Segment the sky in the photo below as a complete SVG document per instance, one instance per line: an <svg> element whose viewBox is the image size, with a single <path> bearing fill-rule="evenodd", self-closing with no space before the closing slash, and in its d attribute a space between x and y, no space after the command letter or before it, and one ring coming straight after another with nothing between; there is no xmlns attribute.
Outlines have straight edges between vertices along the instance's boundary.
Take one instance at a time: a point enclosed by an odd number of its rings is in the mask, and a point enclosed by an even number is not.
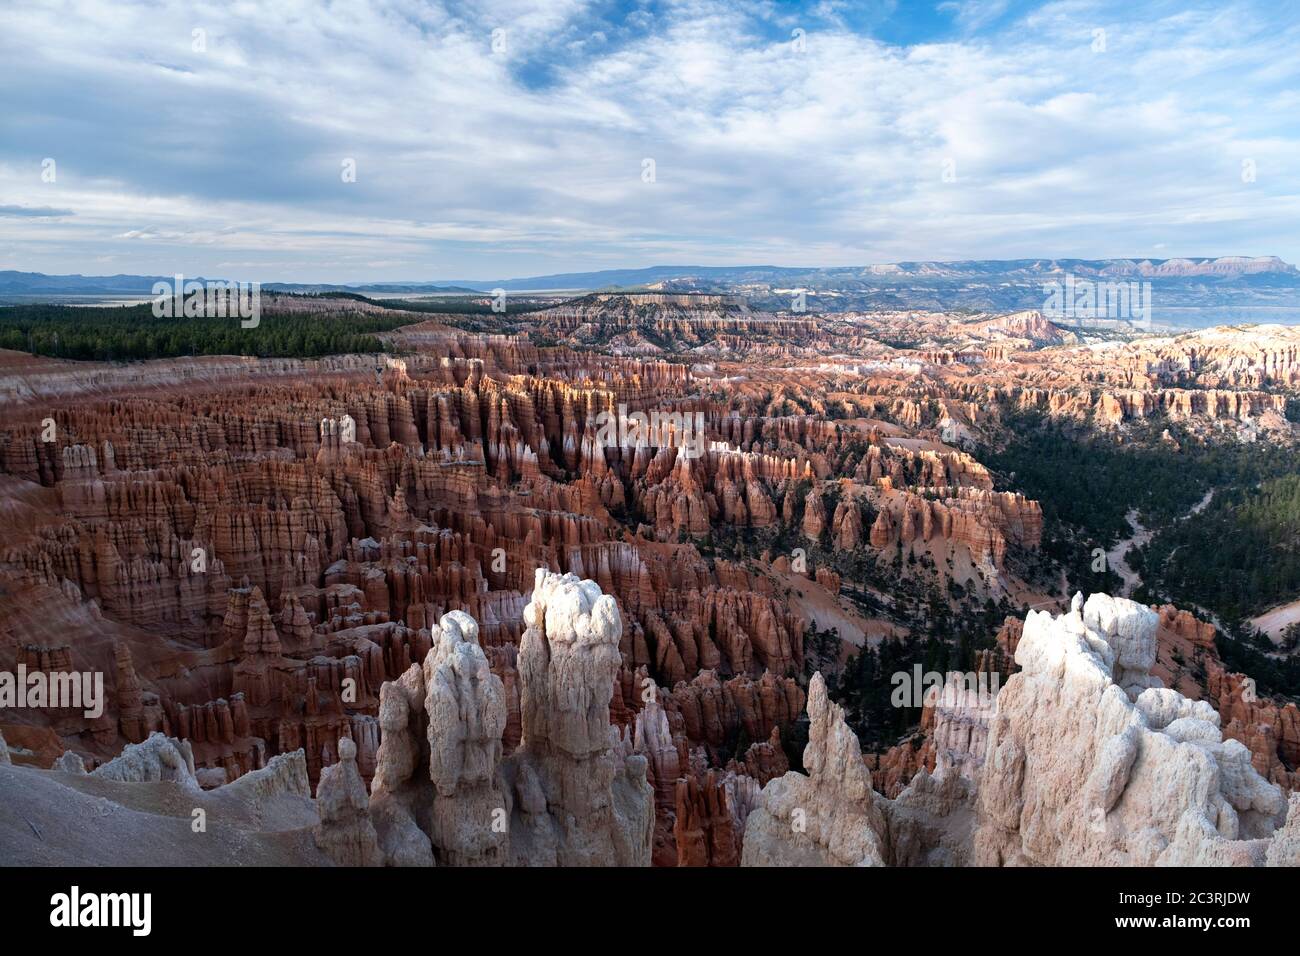
<svg viewBox="0 0 1300 956"><path fill-rule="evenodd" d="M828 266L929 259L1271 255L1300 259L1300 4L959 0L936 3L744 0L247 2L27 2L0 5L0 268L51 273L199 275L258 281L346 282L501 278L662 264Z"/></svg>

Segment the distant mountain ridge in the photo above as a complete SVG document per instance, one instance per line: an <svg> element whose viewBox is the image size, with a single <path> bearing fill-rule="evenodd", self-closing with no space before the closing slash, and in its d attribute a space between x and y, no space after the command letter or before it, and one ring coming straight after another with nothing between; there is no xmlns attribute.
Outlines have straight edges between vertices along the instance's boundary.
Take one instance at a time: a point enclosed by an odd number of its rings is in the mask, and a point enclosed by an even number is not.
<svg viewBox="0 0 1300 956"><path fill-rule="evenodd" d="M772 266L657 266L493 280L450 280L343 284L262 282L263 291L366 294L389 297L488 295L494 291L583 294L598 292L741 296L750 308L762 311L953 311L1011 313L1045 308L1048 284L1072 276L1076 281L1149 283L1155 323L1186 328L1247 322L1300 324L1300 270L1277 257L1222 256L1169 258L913 261L850 267L805 268ZM0 273L0 303L97 296L148 296L155 282L172 280L170 276L57 276L9 271Z"/></svg>
<svg viewBox="0 0 1300 956"><path fill-rule="evenodd" d="M509 290L596 289L611 287L652 286L660 283L693 280L702 287L710 282L728 285L767 284L798 280L824 287L838 280L852 282L912 278L976 279L995 276L1048 277L1053 274L1132 276L1171 278L1202 276L1232 277L1268 273L1300 279L1300 270L1277 257L1224 256L1159 259L1051 259L914 261L845 267L786 267L767 265L737 266L665 266L550 275L487 281L456 279L448 282L482 290L498 287Z"/></svg>
<svg viewBox="0 0 1300 956"><path fill-rule="evenodd" d="M0 296L11 295L126 295L149 294L156 282L173 282L174 276L149 276L122 274L109 276L55 275L7 270L0 272ZM186 276L187 281L207 281L204 277Z"/></svg>
<svg viewBox="0 0 1300 956"><path fill-rule="evenodd" d="M173 283L174 275L159 276L118 274L110 276L58 275L8 270L0 272L0 296L37 295L150 295L156 282ZM418 282L406 283L379 283L354 285L323 283L292 283L264 282L262 288L269 291L300 292L355 292L359 290L388 293L407 293L436 292L466 294L478 294L478 290L466 287L455 287ZM207 282L209 277L184 275L186 281Z"/></svg>
<svg viewBox="0 0 1300 956"><path fill-rule="evenodd" d="M285 283L274 282L262 284L265 290L298 293L324 293L335 292L354 293L367 292L385 294L464 294L479 295L483 290L462 286L416 282L406 283L381 283L348 285L340 284Z"/></svg>
<svg viewBox="0 0 1300 956"><path fill-rule="evenodd" d="M1300 279L1298 268L1273 255L1208 257L1105 259L1046 258L1005 260L910 261L847 267L787 267L768 265L726 266L669 265L489 280L464 279L362 283L302 283L263 281L263 289L297 292L472 293L488 292L498 287L508 290L584 290L651 286L662 283L731 286L805 280L812 287L828 287L838 280L851 283L906 279L974 279L998 276L1034 278L1071 273L1077 276L1128 276L1152 278L1237 277L1266 274ZM108 276L56 275L8 270L0 272L0 295L29 294L148 294L155 282L172 280L174 276L114 275ZM200 282L205 277L185 276Z"/></svg>

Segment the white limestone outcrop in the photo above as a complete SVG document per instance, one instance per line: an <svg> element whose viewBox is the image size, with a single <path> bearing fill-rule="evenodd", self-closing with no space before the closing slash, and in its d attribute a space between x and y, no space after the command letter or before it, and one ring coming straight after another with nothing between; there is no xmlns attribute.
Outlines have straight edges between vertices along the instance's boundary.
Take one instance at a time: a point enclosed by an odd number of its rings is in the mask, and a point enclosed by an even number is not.
<svg viewBox="0 0 1300 956"><path fill-rule="evenodd" d="M216 789L223 797L235 797L253 803L274 801L284 797L298 798L307 801L311 801L311 789L305 751L300 748L294 751L279 754L271 758L264 767L251 771Z"/></svg>
<svg viewBox="0 0 1300 956"><path fill-rule="evenodd" d="M997 684L990 682L987 674L972 675L975 681L962 680L960 674L951 674L933 703L933 724L931 735L934 742L937 776L947 776L950 772L973 783L977 782L983 768L988 730L995 708Z"/></svg>
<svg viewBox="0 0 1300 956"><path fill-rule="evenodd" d="M100 778L129 782L154 781L174 781L188 789L200 790L196 776L192 751L189 741L170 738L156 731L142 743L128 745L120 755L94 770L91 775Z"/></svg>
<svg viewBox="0 0 1300 956"><path fill-rule="evenodd" d="M1281 791L1252 769L1249 752L1238 741L1222 739L1218 716L1208 704L1189 701L1148 673L1156 657L1157 614L1135 602L1095 593L1085 605L1077 595L1066 615L1030 611L1015 657L1022 670L1011 677L997 698L981 776L974 862L981 865L1255 865L1263 863L1286 808Z"/></svg>
<svg viewBox="0 0 1300 956"><path fill-rule="evenodd" d="M278 755L264 765L221 787L202 791L187 770L187 750L159 734L150 742L129 746L123 754L91 773L85 773L81 758L69 752L83 771L16 765L0 766L0 859L12 866L169 866L322 866L331 862L311 837L319 820L316 803L311 797L305 753L301 750Z"/></svg>
<svg viewBox="0 0 1300 956"><path fill-rule="evenodd" d="M317 791L317 805L321 820L314 832L317 845L330 859L341 866L375 866L382 862L377 836L369 815L369 797L356 763L357 745L346 736L338 741L338 762L322 769Z"/></svg>
<svg viewBox="0 0 1300 956"><path fill-rule="evenodd" d="M1300 866L1300 793L1292 793L1290 798L1286 823L1270 841L1265 856L1265 862L1268 867Z"/></svg>
<svg viewBox="0 0 1300 956"><path fill-rule="evenodd" d="M517 865L646 866L651 862L655 804L644 755L631 752L609 720L609 704L621 659L619 648L622 625L617 603L593 581L537 569L531 600L524 610L525 629L518 656L521 691L522 736L519 750L506 761L505 769L516 798L518 826L512 826L512 854Z"/></svg>
<svg viewBox="0 0 1300 956"><path fill-rule="evenodd" d="M827 865L882 866L888 862L888 835L883 806L887 801L872 789L870 772L863 761L858 740L844 720L843 709L829 699L823 678L818 672L811 681L807 707L810 720L809 741L802 756L808 775L792 771L769 782L762 790L759 804L747 815L742 852L742 866L822 866Z"/></svg>
<svg viewBox="0 0 1300 956"><path fill-rule="evenodd" d="M417 816L423 816L433 799L432 785L427 773L421 778L422 749L425 745L424 708L425 694L423 672L421 664L413 664L396 680L383 683L380 693L379 718L381 739L376 756L376 768L371 787L370 815L377 832L381 854L386 865L406 867L433 866L435 862L430 838L417 821Z"/></svg>
<svg viewBox="0 0 1300 956"><path fill-rule="evenodd" d="M434 865L435 858L446 865L500 865L507 862L510 806L499 781L506 707L503 683L491 671L479 641L477 622L461 610L446 613L431 631L432 646L422 664L414 664L396 681L385 682L381 688L379 720L382 736L377 754L370 809L383 859L389 865L408 866Z"/></svg>
<svg viewBox="0 0 1300 956"><path fill-rule="evenodd" d="M435 787L431 819L432 840L441 861L449 865L500 865L507 861L509 806L498 782L507 707L503 682L490 671L488 661L478 642L478 624L464 611L453 611L441 617L440 632L423 665L426 695L424 709L428 718L429 776Z"/></svg>
<svg viewBox="0 0 1300 956"><path fill-rule="evenodd" d="M539 570L525 616L527 626L518 655L522 734L518 750L502 756L508 705L503 681L491 671L472 617L457 610L443 616L432 636L432 646L424 662L381 687L379 717L382 734L369 806L382 858L387 865L650 865L655 807L644 755L632 753L610 722L609 704L621 659L618 648L622 625L616 602L593 582Z"/></svg>
<svg viewBox="0 0 1300 956"><path fill-rule="evenodd" d="M64 751L54 762L51 769L76 776L87 774L84 760L80 755L72 751Z"/></svg>
<svg viewBox="0 0 1300 956"><path fill-rule="evenodd" d="M1097 593L1085 603L1078 595L1065 615L1031 611L1015 654L1022 671L1012 676L991 703L970 691L948 686L935 710L936 771L921 770L896 800L886 800L870 789L870 776L840 709L828 700L820 674L813 679L808 702L810 733L804 760L809 774L789 773L765 786L745 826L743 865L1294 865L1300 861L1300 794L1287 806L1281 791L1253 769L1247 748L1220 733L1218 714L1208 703L1188 700L1150 674L1156 655L1157 614L1143 605Z"/></svg>

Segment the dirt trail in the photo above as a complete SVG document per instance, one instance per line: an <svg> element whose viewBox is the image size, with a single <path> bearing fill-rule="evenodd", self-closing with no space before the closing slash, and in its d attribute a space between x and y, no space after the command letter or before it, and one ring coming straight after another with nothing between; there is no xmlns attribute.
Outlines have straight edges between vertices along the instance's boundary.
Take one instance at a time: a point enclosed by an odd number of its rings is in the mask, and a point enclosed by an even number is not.
<svg viewBox="0 0 1300 956"><path fill-rule="evenodd" d="M1279 643L1283 633L1289 625L1300 622L1300 599L1274 607L1255 617L1250 619L1249 623L1265 634L1275 643Z"/></svg>
<svg viewBox="0 0 1300 956"><path fill-rule="evenodd" d="M1138 519L1137 509L1130 509L1125 516L1133 533L1127 538L1121 540L1106 553L1107 566L1124 582L1119 596L1127 598L1143 583L1140 575L1129 566L1125 559L1128 550L1134 545L1143 546L1150 542L1154 532L1144 527Z"/></svg>
<svg viewBox="0 0 1300 956"><path fill-rule="evenodd" d="M1121 540L1106 553L1107 566L1122 579L1123 585L1120 596L1128 598L1143 583L1140 575L1129 566L1125 560L1128 550L1135 545L1144 546L1149 543L1154 535L1153 531L1144 527L1139 520L1137 509L1129 509L1125 517L1133 533L1127 538ZM1213 499L1216 490L1212 488L1184 514L1175 520L1182 521L1203 511ZM1300 602L1296 603L1300 609Z"/></svg>

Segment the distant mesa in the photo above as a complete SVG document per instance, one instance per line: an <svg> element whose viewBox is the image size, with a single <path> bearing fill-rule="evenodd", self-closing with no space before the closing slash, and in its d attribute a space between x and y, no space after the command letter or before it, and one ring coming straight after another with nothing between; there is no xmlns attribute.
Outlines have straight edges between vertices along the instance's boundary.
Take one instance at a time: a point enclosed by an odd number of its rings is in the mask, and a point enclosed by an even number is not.
<svg viewBox="0 0 1300 956"><path fill-rule="evenodd" d="M302 293L323 292L434 294L481 294L498 288L513 291L632 289L678 283L719 290L746 284L775 285L804 285L811 289L832 288L848 282L989 278L1000 274L1024 279L1071 272L1080 276L1138 276L1154 278L1233 278L1262 275L1300 280L1300 271L1276 256L1224 256L1159 259L1143 258L1090 260L1049 258L1004 260L916 261L841 267L719 266L664 266L485 280L461 279L340 284L263 281L263 289ZM108 276L59 275L0 270L0 296L27 294L148 294L156 281L171 281L171 276L116 275Z"/></svg>

